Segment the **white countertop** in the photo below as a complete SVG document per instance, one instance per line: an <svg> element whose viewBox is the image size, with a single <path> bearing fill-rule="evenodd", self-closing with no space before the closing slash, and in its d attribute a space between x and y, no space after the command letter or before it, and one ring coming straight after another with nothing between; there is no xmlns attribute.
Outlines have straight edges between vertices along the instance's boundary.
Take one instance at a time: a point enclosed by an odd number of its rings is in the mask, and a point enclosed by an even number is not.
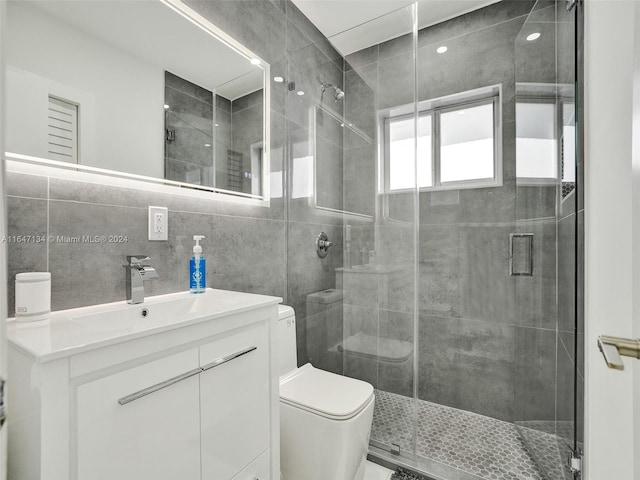
<svg viewBox="0 0 640 480"><path fill-rule="evenodd" d="M145 298L145 303L130 305L125 301L52 312L50 319L32 322L16 322L14 318L9 319L7 325L7 336L11 345L41 363L129 340L209 321L230 315L281 303L282 299L277 297L213 289L207 289L205 293L197 294L182 292ZM143 309L146 309L147 315L143 317Z"/></svg>

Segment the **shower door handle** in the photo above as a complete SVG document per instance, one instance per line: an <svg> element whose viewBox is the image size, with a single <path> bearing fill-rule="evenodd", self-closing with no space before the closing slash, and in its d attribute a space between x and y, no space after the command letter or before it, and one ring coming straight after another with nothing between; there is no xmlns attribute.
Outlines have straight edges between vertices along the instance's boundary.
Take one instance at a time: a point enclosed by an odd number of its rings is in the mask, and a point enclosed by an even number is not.
<svg viewBox="0 0 640 480"><path fill-rule="evenodd" d="M613 369L624 370L624 365L621 356L626 356L638 359L640 359L640 339L631 339L601 335L598 339L598 346L603 355L608 367Z"/></svg>

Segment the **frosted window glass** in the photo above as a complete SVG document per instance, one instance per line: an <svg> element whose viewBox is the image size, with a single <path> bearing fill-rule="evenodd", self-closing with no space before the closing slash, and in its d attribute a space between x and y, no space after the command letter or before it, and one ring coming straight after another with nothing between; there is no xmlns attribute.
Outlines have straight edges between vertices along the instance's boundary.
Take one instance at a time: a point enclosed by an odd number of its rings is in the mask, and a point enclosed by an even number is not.
<svg viewBox="0 0 640 480"><path fill-rule="evenodd" d="M575 104L573 103L567 102L562 104L563 110L563 137L562 141L563 151L563 172L562 181L567 182L575 182L575 153Z"/></svg>
<svg viewBox="0 0 640 480"><path fill-rule="evenodd" d="M308 198L313 196L314 186L314 158L311 154L307 156L293 158L292 192L292 198Z"/></svg>
<svg viewBox="0 0 640 480"><path fill-rule="evenodd" d="M494 178L494 129L493 104L479 106L442 113L440 117L441 139L440 153L441 157L441 183L471 180L490 179Z"/></svg>
<svg viewBox="0 0 640 480"><path fill-rule="evenodd" d="M555 105L551 103L531 103L517 102L516 107L516 174L518 178L540 178L553 179L557 177L557 145L555 135Z"/></svg>
<svg viewBox="0 0 640 480"><path fill-rule="evenodd" d="M390 149L389 156L389 186L390 190L406 189L415 187L414 148L414 118L408 118L401 120L390 121L389 132ZM417 145L418 153L417 157L418 183L419 188L433 186L431 152L431 116L421 116L418 120L418 136Z"/></svg>

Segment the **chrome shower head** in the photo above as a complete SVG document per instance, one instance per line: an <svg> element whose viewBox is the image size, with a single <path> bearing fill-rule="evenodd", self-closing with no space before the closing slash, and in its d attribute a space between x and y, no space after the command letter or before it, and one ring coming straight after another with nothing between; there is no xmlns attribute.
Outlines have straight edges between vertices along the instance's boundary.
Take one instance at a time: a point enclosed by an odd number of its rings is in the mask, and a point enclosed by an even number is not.
<svg viewBox="0 0 640 480"><path fill-rule="evenodd" d="M327 83L328 84L322 83L321 86L321 90L323 94L325 92L327 88L332 88L334 91L334 102L336 103L344 98L345 94L341 89L331 84Z"/></svg>

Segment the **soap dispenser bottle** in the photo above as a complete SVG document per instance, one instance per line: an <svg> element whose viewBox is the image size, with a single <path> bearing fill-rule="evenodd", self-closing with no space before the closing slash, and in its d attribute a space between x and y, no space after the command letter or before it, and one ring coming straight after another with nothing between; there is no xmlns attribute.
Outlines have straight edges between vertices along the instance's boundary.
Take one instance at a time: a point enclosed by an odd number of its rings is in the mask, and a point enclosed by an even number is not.
<svg viewBox="0 0 640 480"><path fill-rule="evenodd" d="M193 238L195 242L195 246L193 248L193 255L190 260L190 292L195 294L204 293L206 290L206 261L202 252L202 248L199 242L206 237L202 235L194 235Z"/></svg>

